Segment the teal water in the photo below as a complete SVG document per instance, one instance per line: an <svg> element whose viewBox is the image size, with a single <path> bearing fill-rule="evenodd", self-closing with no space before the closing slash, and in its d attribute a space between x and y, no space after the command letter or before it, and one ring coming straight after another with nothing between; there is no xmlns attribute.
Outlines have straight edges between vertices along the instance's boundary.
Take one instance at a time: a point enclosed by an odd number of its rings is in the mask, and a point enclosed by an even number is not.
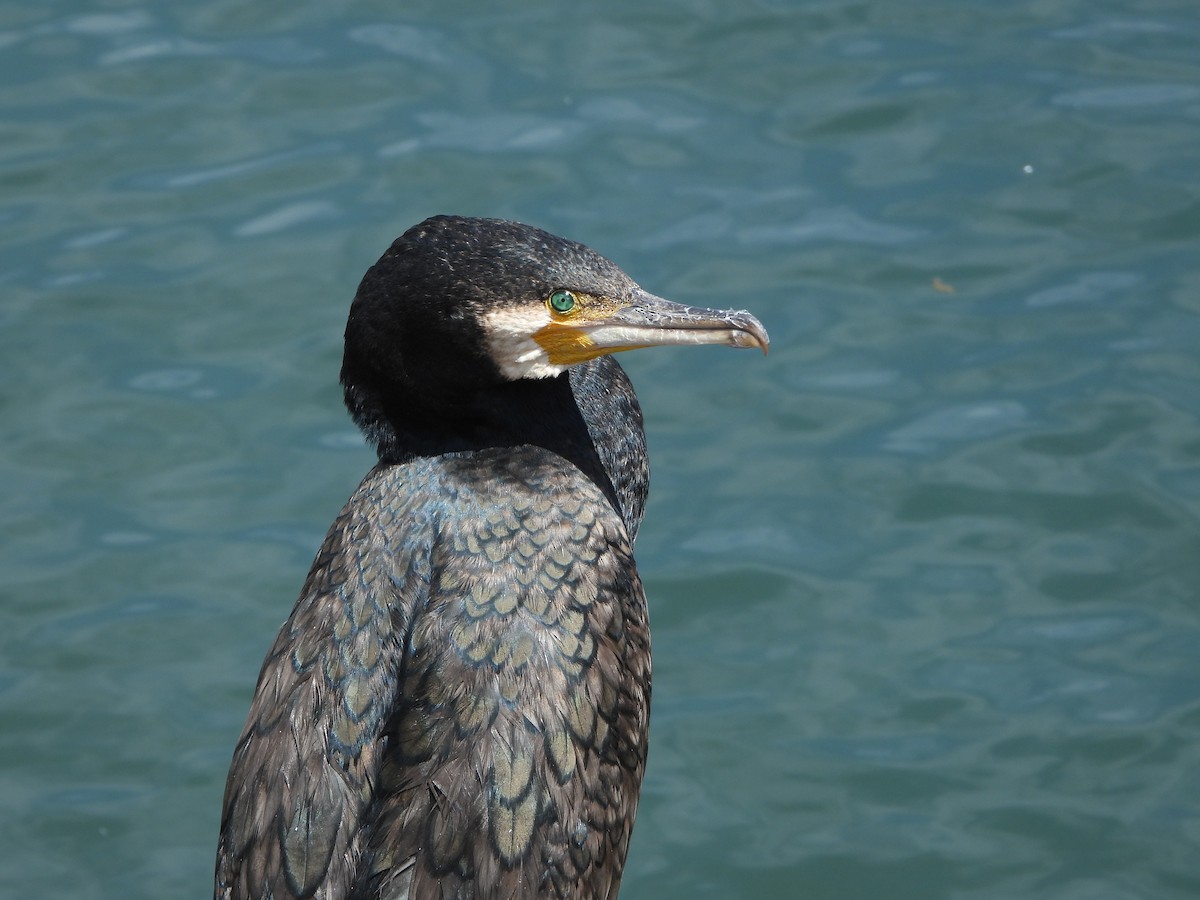
<svg viewBox="0 0 1200 900"><path fill-rule="evenodd" d="M57 2L0 7L0 848L0 895L15 897L194 897L208 894L224 773L266 648L293 601L321 535L372 460L343 413L336 383L344 315L360 274L404 227L440 211L518 218L594 245L654 292L695 304L752 308L772 331L769 359L710 348L626 355L647 414L655 484L637 555L651 599L656 657L651 759L622 898L1188 898L1200 893L1200 14L1186 2L915 2L612 3L594 11L538 2L483 15L474 4Z"/></svg>

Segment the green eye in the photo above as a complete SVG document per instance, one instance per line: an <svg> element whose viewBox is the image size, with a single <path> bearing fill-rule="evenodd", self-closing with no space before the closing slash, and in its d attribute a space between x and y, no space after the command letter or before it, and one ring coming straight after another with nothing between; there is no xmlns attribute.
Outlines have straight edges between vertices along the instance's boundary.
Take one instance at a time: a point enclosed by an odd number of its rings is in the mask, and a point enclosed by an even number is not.
<svg viewBox="0 0 1200 900"><path fill-rule="evenodd" d="M572 292L565 290L557 290L549 296L549 304L552 309L560 313L566 313L572 310L576 303L576 298Z"/></svg>

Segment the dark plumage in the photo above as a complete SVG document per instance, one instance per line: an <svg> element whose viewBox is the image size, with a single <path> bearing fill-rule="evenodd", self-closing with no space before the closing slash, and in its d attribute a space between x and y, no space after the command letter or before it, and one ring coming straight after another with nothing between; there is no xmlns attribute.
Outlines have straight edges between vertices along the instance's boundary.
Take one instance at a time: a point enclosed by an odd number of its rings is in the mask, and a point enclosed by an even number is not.
<svg viewBox="0 0 1200 900"><path fill-rule="evenodd" d="M332 524L291 614L264 662L247 723L235 750L226 788L216 867L217 898L609 898L617 896L646 758L650 684L650 650L646 603L631 551L645 504L648 474L641 414L630 382L608 352L655 344L717 343L767 348L766 332L749 314L692 309L648 295L607 259L580 245L527 226L495 220L436 217L407 231L364 276L349 315L342 380L350 414L378 449L379 460Z"/></svg>

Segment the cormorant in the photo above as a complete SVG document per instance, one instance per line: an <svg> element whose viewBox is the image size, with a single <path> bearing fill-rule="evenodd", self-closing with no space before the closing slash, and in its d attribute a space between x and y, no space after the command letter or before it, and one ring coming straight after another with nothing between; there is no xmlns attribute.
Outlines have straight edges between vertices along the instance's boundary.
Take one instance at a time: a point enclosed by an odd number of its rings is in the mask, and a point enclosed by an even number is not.
<svg viewBox="0 0 1200 900"><path fill-rule="evenodd" d="M649 484L641 412L629 380L609 353L654 345L713 344L768 349L767 332L750 313L691 308L650 295L596 251L538 229L502 220L438 216L407 230L365 275L350 309L341 379L351 416L378 450L378 460L329 529L298 599L263 664L246 725L235 749L224 798L215 877L216 898L574 898L616 898L626 856L646 758L651 672L647 604L631 551Z"/></svg>

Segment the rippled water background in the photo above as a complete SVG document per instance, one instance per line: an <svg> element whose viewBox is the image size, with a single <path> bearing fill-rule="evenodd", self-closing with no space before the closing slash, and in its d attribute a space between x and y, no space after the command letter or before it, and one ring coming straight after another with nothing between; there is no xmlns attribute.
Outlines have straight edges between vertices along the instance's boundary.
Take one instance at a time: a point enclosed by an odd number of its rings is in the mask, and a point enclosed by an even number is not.
<svg viewBox="0 0 1200 900"><path fill-rule="evenodd" d="M0 7L0 893L13 897L200 897L208 892L224 774L262 656L293 600L324 529L372 461L342 411L336 382L344 315L360 274L404 227L440 210L520 218L594 245L653 291L691 303L753 308L772 331L770 358L709 348L627 355L647 413L656 483L637 554L652 599L656 660L651 760L623 898L1186 898L1200 894L1200 14L1190 2L659 3L613 3L590 10L537 1L496 13L465 3L59 2Z"/></svg>

